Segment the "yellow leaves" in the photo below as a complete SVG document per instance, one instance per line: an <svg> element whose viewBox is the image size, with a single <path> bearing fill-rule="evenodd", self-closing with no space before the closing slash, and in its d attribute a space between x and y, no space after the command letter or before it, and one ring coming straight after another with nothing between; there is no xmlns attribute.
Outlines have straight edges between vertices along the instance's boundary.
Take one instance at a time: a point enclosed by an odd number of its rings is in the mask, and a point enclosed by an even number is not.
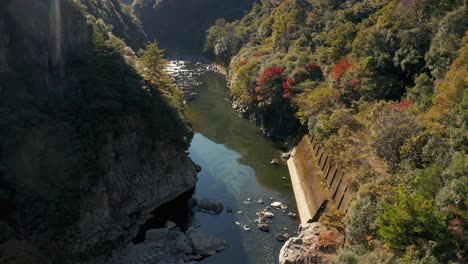
<svg viewBox="0 0 468 264"><path fill-rule="evenodd" d="M303 108L308 115L315 115L324 110L330 108L337 99L339 95L339 91L331 87L326 86L322 86L315 89L311 91L306 91L298 97L297 102L301 108Z"/></svg>
<svg viewBox="0 0 468 264"><path fill-rule="evenodd" d="M434 91L435 91L435 95L433 99L433 105L426 115L427 119L435 121L441 121L444 117L448 116L452 107L462 100L464 90L468 89L468 33L462 41L462 47L458 52L459 56L452 64L449 71L446 74L444 79L436 81Z"/></svg>

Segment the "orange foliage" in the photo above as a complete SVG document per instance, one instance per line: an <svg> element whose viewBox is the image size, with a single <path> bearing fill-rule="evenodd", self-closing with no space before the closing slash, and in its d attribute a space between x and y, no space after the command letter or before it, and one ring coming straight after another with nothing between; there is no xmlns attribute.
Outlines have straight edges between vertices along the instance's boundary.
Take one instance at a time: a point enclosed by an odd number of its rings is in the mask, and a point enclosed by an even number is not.
<svg viewBox="0 0 468 264"><path fill-rule="evenodd" d="M264 54L261 52L257 52L253 54L253 56L258 58L259 57L263 56Z"/></svg>
<svg viewBox="0 0 468 264"><path fill-rule="evenodd" d="M429 111L428 114L429 119L436 120L440 120L449 115L452 108L463 98L463 92L468 89L468 34L463 40L463 45L459 52L459 56L452 64L449 71L446 74L444 79L435 82L435 88L434 86L435 95L433 101L433 105Z"/></svg>
<svg viewBox="0 0 468 264"><path fill-rule="evenodd" d="M332 79L338 82L339 82L340 78L347 72L348 72L353 65L350 61L346 59L342 59L342 60L337 63L336 63L331 72L331 75Z"/></svg>
<svg viewBox="0 0 468 264"><path fill-rule="evenodd" d="M400 102L393 104L389 105L388 108L390 110L396 110L402 112L412 108L413 106L413 104L408 100L401 100Z"/></svg>

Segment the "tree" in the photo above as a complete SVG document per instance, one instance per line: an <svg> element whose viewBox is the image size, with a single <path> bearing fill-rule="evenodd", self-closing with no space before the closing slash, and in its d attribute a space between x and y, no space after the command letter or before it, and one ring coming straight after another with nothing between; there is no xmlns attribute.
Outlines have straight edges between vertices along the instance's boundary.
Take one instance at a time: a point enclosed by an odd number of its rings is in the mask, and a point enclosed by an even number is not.
<svg viewBox="0 0 468 264"><path fill-rule="evenodd" d="M412 245L423 245L428 240L436 241L442 239L444 235L446 227L445 216L436 210L433 199L429 199L417 193L410 193L403 188L394 198L394 202L390 203L384 204L384 210L379 216L380 225L378 233L390 247L398 250L402 250L406 247Z"/></svg>
<svg viewBox="0 0 468 264"><path fill-rule="evenodd" d="M411 139L419 133L421 129L417 120L407 109L407 103L391 105L389 108L380 110L374 120L370 129L371 133L372 144L377 155L385 159L392 170L396 169L398 164L403 160L404 156L401 148L407 143L411 143ZM407 156L418 155L417 149L410 153L405 152Z"/></svg>
<svg viewBox="0 0 468 264"><path fill-rule="evenodd" d="M432 98L434 91L434 84L432 79L425 73L419 75L415 80L415 87L408 89L407 98L412 102L416 104L423 110L427 110L432 104Z"/></svg>
<svg viewBox="0 0 468 264"><path fill-rule="evenodd" d="M155 81L163 76L164 69L167 64L167 60L164 57L164 51L158 47L158 42L152 42L147 44L141 52L140 58L139 60L144 68L143 70L145 77L150 80Z"/></svg>

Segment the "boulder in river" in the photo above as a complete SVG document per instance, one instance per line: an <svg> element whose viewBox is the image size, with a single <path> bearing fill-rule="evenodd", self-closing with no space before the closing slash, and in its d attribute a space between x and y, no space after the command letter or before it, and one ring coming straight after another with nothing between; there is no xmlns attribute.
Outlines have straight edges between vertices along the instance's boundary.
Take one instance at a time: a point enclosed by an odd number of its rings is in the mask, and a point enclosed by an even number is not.
<svg viewBox="0 0 468 264"><path fill-rule="evenodd" d="M275 165L279 165L279 162L277 158L275 158L271 160L270 164Z"/></svg>
<svg viewBox="0 0 468 264"><path fill-rule="evenodd" d="M274 202L270 204L272 205L270 206L275 207L279 207L283 204L280 202Z"/></svg>
<svg viewBox="0 0 468 264"><path fill-rule="evenodd" d="M288 160L290 158L291 154L289 153L283 153L281 156L282 159L284 160Z"/></svg>
<svg viewBox="0 0 468 264"><path fill-rule="evenodd" d="M266 211L267 212L263 212L263 216L266 218L273 218L274 216L274 214L270 212Z"/></svg>
<svg viewBox="0 0 468 264"><path fill-rule="evenodd" d="M221 202L219 201L208 199L203 199L199 201L198 204L197 210L202 212L213 213L211 214L216 214L220 213L223 209L223 206Z"/></svg>
<svg viewBox="0 0 468 264"><path fill-rule="evenodd" d="M270 226L268 224L264 223L260 223L259 225L258 223L258 229L262 231L267 232L270 230Z"/></svg>
<svg viewBox="0 0 468 264"><path fill-rule="evenodd" d="M281 241L279 242L284 242L288 240L290 236L288 233L284 233L286 234L278 234L275 236L276 240Z"/></svg>
<svg viewBox="0 0 468 264"><path fill-rule="evenodd" d="M190 233L189 236L192 243L194 252L197 254L204 256L210 256L215 254L216 252L224 250L228 247L228 243L224 240L214 236L206 234L199 230L195 230Z"/></svg>
<svg viewBox="0 0 468 264"><path fill-rule="evenodd" d="M289 211L288 216L292 218L296 218L297 216L297 214L292 212L290 212Z"/></svg>

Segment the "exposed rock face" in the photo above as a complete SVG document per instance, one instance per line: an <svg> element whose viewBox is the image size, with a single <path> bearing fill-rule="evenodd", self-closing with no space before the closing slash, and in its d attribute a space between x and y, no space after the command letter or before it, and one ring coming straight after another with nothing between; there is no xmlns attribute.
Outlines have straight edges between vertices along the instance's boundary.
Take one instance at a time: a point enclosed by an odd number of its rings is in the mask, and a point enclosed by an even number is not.
<svg viewBox="0 0 468 264"><path fill-rule="evenodd" d="M0 236L0 241L17 239L34 245L35 241L65 250L66 255L99 250L127 242L135 236L138 227L155 208L194 188L197 181L196 168L182 147L154 135L148 115L138 109L126 111L102 113L103 119L113 115L113 123L84 122L80 110L89 113L97 110L76 107L68 108L73 99L85 101L100 101L91 94L93 84L83 83L77 84L75 70L80 67L73 64L76 58L89 52L92 34L86 18L77 5L77 1L49 0L4 0L0 9L0 117L0 134L9 136L0 143L0 232L8 231L7 236ZM171 109L161 101L161 110L168 120ZM171 124L183 124L181 119L173 119ZM101 1L114 3L113 8L120 8L115 1ZM118 90L122 87L105 87ZM10 103L3 98L13 98ZM62 108L65 101L70 104ZM0 247L7 250L12 247ZM122 88L126 85L123 79Z"/></svg>
<svg viewBox="0 0 468 264"><path fill-rule="evenodd" d="M195 229L190 232L189 236L193 245L193 248L196 253L203 256L209 256L213 255L217 252L224 250L228 245L226 241L214 236L206 234L200 231Z"/></svg>
<svg viewBox="0 0 468 264"><path fill-rule="evenodd" d="M86 20L74 6L67 1L51 1L7 0L2 2L2 7L0 11L0 73L19 71L30 74L39 72L44 75L42 82L34 84L59 88L63 88L66 84L65 70L64 66L69 60L72 50L75 55L89 46L90 36ZM31 69L33 64L35 68Z"/></svg>
<svg viewBox="0 0 468 264"><path fill-rule="evenodd" d="M131 263L140 264L158 264L181 263L196 263L195 261L207 256L212 255L219 251L223 250L228 246L226 241L204 233L197 229L192 227L186 233L182 232L177 228L171 230L164 228L146 231L146 240L142 243L134 245L130 244L121 249L113 251L111 259L103 260L99 263L127 264Z"/></svg>
<svg viewBox="0 0 468 264"><path fill-rule="evenodd" d="M130 240L137 230L139 224L141 224L153 209L175 198L188 190L193 189L197 181L195 166L185 153L179 151L172 146L165 144L157 144L144 134L144 121L134 117L128 117L123 124L125 131L117 138L111 135L107 135L107 143L102 149L100 158L107 173L83 195L79 225L80 231L83 236L83 241L100 241L120 239L126 241ZM127 233L127 237L122 239L122 229L134 231ZM83 249L95 245L89 242L82 245Z"/></svg>
<svg viewBox="0 0 468 264"><path fill-rule="evenodd" d="M344 236L334 228L329 228L317 222L316 223L304 224L299 227L298 237L292 237L285 243L280 252L279 259L279 264L310 264L331 263L333 259L337 256L337 251L344 243Z"/></svg>

